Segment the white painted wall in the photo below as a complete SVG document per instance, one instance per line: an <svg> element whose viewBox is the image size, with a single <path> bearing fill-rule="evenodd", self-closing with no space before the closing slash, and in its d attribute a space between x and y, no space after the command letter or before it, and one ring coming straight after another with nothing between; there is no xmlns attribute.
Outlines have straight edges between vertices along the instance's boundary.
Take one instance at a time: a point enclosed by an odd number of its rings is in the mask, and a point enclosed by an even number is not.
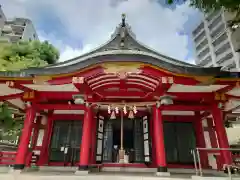
<svg viewBox="0 0 240 180"><path fill-rule="evenodd" d="M238 125L234 125L234 126L230 128L226 128L227 136L228 136L228 140L230 145L233 144L239 143L238 142L240 139L240 126Z"/></svg>

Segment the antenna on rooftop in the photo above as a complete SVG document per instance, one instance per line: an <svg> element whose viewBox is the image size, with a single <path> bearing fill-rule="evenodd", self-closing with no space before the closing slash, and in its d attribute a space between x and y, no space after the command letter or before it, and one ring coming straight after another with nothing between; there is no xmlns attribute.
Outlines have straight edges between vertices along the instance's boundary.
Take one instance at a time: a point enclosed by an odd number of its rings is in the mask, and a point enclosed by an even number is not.
<svg viewBox="0 0 240 180"><path fill-rule="evenodd" d="M122 27L125 27L126 25L125 20L126 16L127 15L123 13L122 16Z"/></svg>

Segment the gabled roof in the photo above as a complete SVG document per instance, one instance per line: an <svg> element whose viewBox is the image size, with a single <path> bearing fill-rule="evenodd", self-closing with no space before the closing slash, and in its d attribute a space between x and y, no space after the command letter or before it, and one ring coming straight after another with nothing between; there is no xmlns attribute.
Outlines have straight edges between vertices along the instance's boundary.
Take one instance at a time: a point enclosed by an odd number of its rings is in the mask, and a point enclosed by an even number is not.
<svg viewBox="0 0 240 180"><path fill-rule="evenodd" d="M99 47L87 53L68 61L58 63L47 67L47 68L54 67L66 66L78 63L78 62L86 59L83 57L86 57L92 54L104 52L108 51L117 50L128 51L126 50L135 51L139 51L139 53L147 53L152 54L156 56L160 59L173 64L183 66L196 67L196 65L195 65L178 60L164 55L159 53L152 49L141 43L136 39L136 35L132 32L130 25L125 22L125 15L122 15L122 21L116 28L109 41L106 42L106 43Z"/></svg>

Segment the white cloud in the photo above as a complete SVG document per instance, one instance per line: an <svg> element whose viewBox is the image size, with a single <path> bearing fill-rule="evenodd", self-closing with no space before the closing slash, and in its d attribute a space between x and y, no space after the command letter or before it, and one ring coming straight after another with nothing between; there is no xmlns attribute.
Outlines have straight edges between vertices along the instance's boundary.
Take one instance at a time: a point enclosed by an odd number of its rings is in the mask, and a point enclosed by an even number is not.
<svg viewBox="0 0 240 180"><path fill-rule="evenodd" d="M94 47L89 46L91 45L87 45L82 49L76 49L69 46L65 46L61 54L61 56L59 60L59 62L62 62L66 60L71 59L80 55L88 52L94 48Z"/></svg>
<svg viewBox="0 0 240 180"><path fill-rule="evenodd" d="M43 4L52 7L58 17L60 17L66 31L73 37L83 40L83 49L73 49L70 45L62 43L61 37L57 37L53 34L44 34L45 39L48 39L55 45L63 51L61 55L61 61L74 57L106 42L110 37L111 32L113 32L116 26L120 21L121 13L126 13L127 17L127 21L131 26L136 35L137 39L146 45L151 47L159 52L178 59L183 60L188 53L187 44L187 35L180 36L176 33L183 29L183 25L187 20L188 16L192 15L196 12L185 4L179 6L173 11L167 8L164 8L157 4L157 0L137 0L119 1L118 6L112 6L114 0L103 0L99 1L93 0L71 0L59 2L59 0L43 0L39 1L31 0L0 0L4 2L3 8L7 15L21 15L31 17L30 13L26 7L30 5L36 7L45 7L38 4ZM14 9L14 12L10 9Z"/></svg>

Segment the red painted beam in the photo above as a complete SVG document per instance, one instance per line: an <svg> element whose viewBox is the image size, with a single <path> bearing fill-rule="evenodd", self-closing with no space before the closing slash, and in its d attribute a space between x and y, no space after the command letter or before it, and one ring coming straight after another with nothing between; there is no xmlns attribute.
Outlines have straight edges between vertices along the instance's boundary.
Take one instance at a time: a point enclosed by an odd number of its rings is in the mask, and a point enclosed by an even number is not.
<svg viewBox="0 0 240 180"><path fill-rule="evenodd" d="M103 98L114 97L134 97L132 96L137 97L143 97L147 94L146 93L139 91L128 91L122 90L120 91L104 91L98 92L103 96L105 97Z"/></svg>
<svg viewBox="0 0 240 180"><path fill-rule="evenodd" d="M130 83L136 83L143 84L145 86L149 86L153 88L154 88L158 85L155 79L153 77L152 80L147 76L147 78L143 78L142 76L146 77L146 75L142 74L138 74L140 75L134 75L136 76L130 75L128 76L124 79L119 79L119 77L112 75L114 76L110 76L104 77L103 75L102 79L100 75L100 79L96 80L93 81L94 76L91 80L91 82L88 81L88 83L90 86L90 87L94 88L94 87L108 83L119 83L120 88L125 89L127 88L127 84ZM147 79L148 78L150 79Z"/></svg>
<svg viewBox="0 0 240 180"><path fill-rule="evenodd" d="M125 90L126 91L127 90L126 81L125 81L122 79L120 79L120 85L119 86L120 90L124 91Z"/></svg>
<svg viewBox="0 0 240 180"><path fill-rule="evenodd" d="M229 100L230 98L233 99L240 100L240 96L235 96L226 94L226 96Z"/></svg>
<svg viewBox="0 0 240 180"><path fill-rule="evenodd" d="M50 110L84 110L86 109L85 105L80 105L64 104L34 104L35 107L39 110L45 110L43 109Z"/></svg>
<svg viewBox="0 0 240 180"><path fill-rule="evenodd" d="M152 78L154 78L158 80L160 78L158 77L169 76L173 76L171 75L173 74L162 71L156 69L148 66L143 66L145 67L141 67L142 72L141 73L146 75Z"/></svg>
<svg viewBox="0 0 240 180"><path fill-rule="evenodd" d="M87 85L86 81L84 84L74 83L75 87L79 90L79 94L83 94L85 95L87 100L91 100L92 98L89 99L88 96L94 96L95 100L100 101L102 97L103 96L99 93L97 93L90 88L89 85Z"/></svg>
<svg viewBox="0 0 240 180"><path fill-rule="evenodd" d="M149 88L139 84L127 84L126 88L134 88L139 89L143 91L150 91L150 93L153 89L154 88ZM112 88L120 88L120 83L118 84L107 84L93 90L97 92L100 91L106 90Z"/></svg>
<svg viewBox="0 0 240 180"><path fill-rule="evenodd" d="M53 79L48 81L49 84L59 85L62 84L67 84L72 83L72 77L80 77L89 78L94 76L98 76L98 75L103 73L104 71L104 69L100 66L96 66L96 67L84 70L77 72L74 74L70 74L69 76L59 77L53 78Z"/></svg>
<svg viewBox="0 0 240 180"><path fill-rule="evenodd" d="M193 106L183 105L164 105L166 106L161 106L160 108L161 110L176 111L209 111L210 107L206 105L193 105L195 106L191 105Z"/></svg>
<svg viewBox="0 0 240 180"><path fill-rule="evenodd" d="M44 92L36 92L36 99L40 101L43 100L48 100L46 99L52 100L50 99L55 100L72 100L73 98L72 96L77 94L81 94L78 92L56 92L46 91Z"/></svg>
<svg viewBox="0 0 240 180"><path fill-rule="evenodd" d="M84 114L53 114L52 116L53 120L83 120L84 116Z"/></svg>
<svg viewBox="0 0 240 180"><path fill-rule="evenodd" d="M33 89L27 87L19 83L15 82L13 87L12 88L18 89L25 92L29 91L33 91Z"/></svg>
<svg viewBox="0 0 240 180"><path fill-rule="evenodd" d="M47 100L70 100L74 99L71 97L76 94L81 94L78 92L36 92L36 99L40 101ZM175 92L173 93L171 92L166 93L169 95L176 96L176 100L185 100L189 101L200 100L204 99L209 102L213 100L214 100L214 98L213 93L187 93L181 92L179 93ZM142 98L151 100L153 98L150 96L146 94L151 93L151 92L146 93L148 92L136 91L105 91L101 90L103 91L96 91L104 97L110 96L114 97L112 96L138 96ZM145 98L148 97L149 96L149 98Z"/></svg>
<svg viewBox="0 0 240 180"><path fill-rule="evenodd" d="M223 78L216 78L216 80L214 84L223 85L233 85L234 84L235 86L238 81L239 83L239 79L237 77L234 81L233 79L235 78L231 78L228 80L223 80Z"/></svg>
<svg viewBox="0 0 240 180"><path fill-rule="evenodd" d="M73 100L73 95L82 94L79 92L56 92L47 91L43 92L36 92L36 97L35 101L38 102L40 102L48 100L63 100L68 101ZM93 94L91 98L87 97L88 101L101 101L100 96L96 94Z"/></svg>
<svg viewBox="0 0 240 180"><path fill-rule="evenodd" d="M23 96L23 93L16 93L18 94L13 94L2 96L0 96L0 101L4 101L14 99L19 98Z"/></svg>
<svg viewBox="0 0 240 180"><path fill-rule="evenodd" d="M218 93L227 93L227 92L232 90L235 86L235 82L234 84L228 85L227 86L216 91Z"/></svg>
<svg viewBox="0 0 240 180"><path fill-rule="evenodd" d="M207 111L203 112L200 116L201 116L201 119L208 117L210 114L211 116L211 112Z"/></svg>
<svg viewBox="0 0 240 180"><path fill-rule="evenodd" d="M173 77L174 81L174 83L178 84L189 85L195 85L199 83L200 83L200 82L192 78L177 76L176 76L171 73L164 72L160 70L155 69L150 67L145 67L141 68L143 72L142 73L149 76L153 77L158 78L158 80L162 77Z"/></svg>
<svg viewBox="0 0 240 180"><path fill-rule="evenodd" d="M159 84L155 90L154 92L148 93L148 95L144 98L149 99L154 99L154 96L157 96L158 97L163 95L168 91L172 84L164 84L160 82L159 83Z"/></svg>
<svg viewBox="0 0 240 180"><path fill-rule="evenodd" d="M107 88L104 86L118 84L118 87L122 89L126 89L130 87L128 86L135 85L141 87L141 89L145 88L146 89L155 89L157 85L153 83L149 83L146 81L142 81L140 82L135 79L136 80L132 79L121 80L113 79L109 79L109 80L102 82L101 81L97 82L91 84L90 87L94 89L94 90L98 88L102 88L100 87Z"/></svg>

